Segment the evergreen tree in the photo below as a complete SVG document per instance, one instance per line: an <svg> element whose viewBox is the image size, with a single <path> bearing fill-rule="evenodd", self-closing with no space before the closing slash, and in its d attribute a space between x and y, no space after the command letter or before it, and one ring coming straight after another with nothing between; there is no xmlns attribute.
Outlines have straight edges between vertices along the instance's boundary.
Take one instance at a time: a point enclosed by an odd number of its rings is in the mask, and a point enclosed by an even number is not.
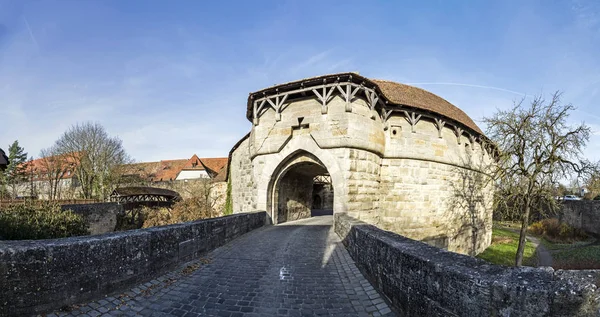
<svg viewBox="0 0 600 317"><path fill-rule="evenodd" d="M20 184L27 180L27 164L28 154L24 150L24 148L20 146L18 140L15 140L8 148L9 165L4 173L4 182L11 190L13 197L17 196L17 189Z"/></svg>

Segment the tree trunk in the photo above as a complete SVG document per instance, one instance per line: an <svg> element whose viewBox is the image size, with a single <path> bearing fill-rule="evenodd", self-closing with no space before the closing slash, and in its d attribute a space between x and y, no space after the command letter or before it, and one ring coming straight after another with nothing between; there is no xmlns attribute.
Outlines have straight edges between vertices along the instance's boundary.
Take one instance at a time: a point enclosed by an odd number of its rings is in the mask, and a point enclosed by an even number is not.
<svg viewBox="0 0 600 317"><path fill-rule="evenodd" d="M522 266L523 256L526 243L526 237L528 225L530 210L530 200L528 197L525 201L525 210L522 219L521 227L520 231L519 242L517 250L515 262L515 266L519 267Z"/></svg>

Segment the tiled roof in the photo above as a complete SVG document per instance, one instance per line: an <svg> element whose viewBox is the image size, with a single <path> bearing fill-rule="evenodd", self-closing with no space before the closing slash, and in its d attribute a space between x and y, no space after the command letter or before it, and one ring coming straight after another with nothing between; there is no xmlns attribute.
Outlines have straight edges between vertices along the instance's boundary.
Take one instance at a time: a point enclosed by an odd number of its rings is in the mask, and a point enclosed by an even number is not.
<svg viewBox="0 0 600 317"><path fill-rule="evenodd" d="M200 160L196 154L194 154L186 163L183 168L183 169L188 170L204 170L204 166L202 164Z"/></svg>
<svg viewBox="0 0 600 317"><path fill-rule="evenodd" d="M195 154L189 159L165 160L157 162L148 162L129 164L122 166L122 171L123 175L136 175L145 180L154 182L175 180L182 170L209 170L214 175L219 173L227 164L228 158L200 158Z"/></svg>
<svg viewBox="0 0 600 317"><path fill-rule="evenodd" d="M144 180L148 180L156 178L157 172L160 170L161 162L144 162L142 163L137 163L127 164L120 166L121 175L126 176L137 176Z"/></svg>
<svg viewBox="0 0 600 317"><path fill-rule="evenodd" d="M23 163L27 173L34 176L34 180L45 180L48 176L48 169L56 169L60 168L64 171L60 177L62 179L68 179L75 176L75 171L80 162L75 157L78 153L74 153L75 155L66 154L46 157L37 159Z"/></svg>
<svg viewBox="0 0 600 317"><path fill-rule="evenodd" d="M223 167L227 165L228 159L227 157L222 157L220 158L201 158L200 160L202 164L206 168L215 173L220 173L220 172L223 168Z"/></svg>
<svg viewBox="0 0 600 317"><path fill-rule="evenodd" d="M216 177L215 176L214 181L219 182L223 182L227 181L228 172L228 168L229 164L225 164L218 173Z"/></svg>
<svg viewBox="0 0 600 317"><path fill-rule="evenodd" d="M160 161L160 166L153 181L168 181L175 180L180 172L188 161L188 159L182 159L178 160L166 160Z"/></svg>
<svg viewBox="0 0 600 317"><path fill-rule="evenodd" d="M481 130L467 114L460 109L444 99L434 94L423 89L407 85L384 80L372 80L355 73L340 73L315 77L282 84L267 88L251 94L248 99L247 110L247 118L252 121L252 112L253 108L252 99L254 95L263 97L263 94L281 93L287 91L295 89L301 86L305 87L322 84L325 79L328 82L332 82L338 79L345 81L352 80L352 82L362 83L375 89L392 105L407 106L432 112L461 123L472 130L480 134L483 134Z"/></svg>

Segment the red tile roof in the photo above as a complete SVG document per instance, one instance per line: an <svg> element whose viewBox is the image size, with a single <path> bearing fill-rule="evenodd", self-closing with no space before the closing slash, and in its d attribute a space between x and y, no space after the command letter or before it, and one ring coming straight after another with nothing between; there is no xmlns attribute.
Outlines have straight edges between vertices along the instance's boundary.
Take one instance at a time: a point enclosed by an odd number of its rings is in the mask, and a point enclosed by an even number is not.
<svg viewBox="0 0 600 317"><path fill-rule="evenodd" d="M48 178L48 168L59 168L64 171L60 177L62 179L68 179L74 177L75 171L80 162L76 158L77 155L65 154L52 156L37 159L23 163L26 171L28 175L33 175L35 180L44 180Z"/></svg>
<svg viewBox="0 0 600 317"><path fill-rule="evenodd" d="M200 160L196 154L194 154L186 163L183 169L188 170L204 170L204 166L202 164Z"/></svg>
<svg viewBox="0 0 600 317"><path fill-rule="evenodd" d="M200 159L195 153L190 159L164 160L157 162L148 162L129 164L122 166L122 173L125 175L137 175L141 178L146 180L155 182L164 181L174 181L182 170L207 170L212 177L214 177L227 165L228 159L226 158L204 158Z"/></svg>
<svg viewBox="0 0 600 317"><path fill-rule="evenodd" d="M189 160L187 159L180 159L178 160L166 160L160 161L160 168L157 172L154 181L168 181L175 180L180 172Z"/></svg>
<svg viewBox="0 0 600 317"><path fill-rule="evenodd" d="M207 169L214 173L220 173L224 166L226 166L228 162L228 158L226 157L223 157L219 158L201 158L200 160L203 166Z"/></svg>

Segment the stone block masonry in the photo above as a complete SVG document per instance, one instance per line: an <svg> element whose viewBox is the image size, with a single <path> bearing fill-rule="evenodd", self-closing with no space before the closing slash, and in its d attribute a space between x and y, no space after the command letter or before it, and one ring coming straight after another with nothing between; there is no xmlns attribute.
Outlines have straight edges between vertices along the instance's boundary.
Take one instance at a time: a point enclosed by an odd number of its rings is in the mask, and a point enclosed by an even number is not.
<svg viewBox="0 0 600 317"><path fill-rule="evenodd" d="M508 267L493 265L479 259L442 250L391 232L385 231L357 220L344 213L335 213L335 231L339 235L357 266L383 296L386 296L399 316L472 316L600 316L600 270L576 271L555 271L551 268Z"/></svg>
<svg viewBox="0 0 600 317"><path fill-rule="evenodd" d="M111 203L76 204L70 205L62 205L61 210L70 210L77 214L81 215L89 226L89 231L91 235L102 234L112 232L114 231L117 223L117 215L124 213L123 206L113 202Z"/></svg>
<svg viewBox="0 0 600 317"><path fill-rule="evenodd" d="M562 211L559 216L561 221L563 221L574 227L582 229L589 233L600 236L600 201L592 201L582 200L580 201L564 201L562 207Z"/></svg>
<svg viewBox="0 0 600 317"><path fill-rule="evenodd" d="M19 316L49 311L65 306L82 302L126 289L136 284L146 282L179 266L248 232L263 226L266 218L265 212L254 212L179 224L100 235L59 239L31 241L0 241L0 316Z"/></svg>
<svg viewBox="0 0 600 317"><path fill-rule="evenodd" d="M313 194L313 186L296 186L297 194L285 189L289 184L282 180L293 172L329 177L333 199L330 205L334 213L343 212L381 228L455 252L472 255L482 252L491 243L492 223L493 183L489 176L494 169L498 155L496 147L463 111L439 97L418 88L386 81L371 80L354 73L342 73L305 79L268 88L249 94L246 116L252 123L251 131L232 148L229 175L232 184L230 194L234 211L265 210L274 224L285 222L286 209L299 207L300 197L309 197L310 201L301 203L304 209L319 205L322 197ZM305 171L318 166L323 170L317 174Z"/></svg>

